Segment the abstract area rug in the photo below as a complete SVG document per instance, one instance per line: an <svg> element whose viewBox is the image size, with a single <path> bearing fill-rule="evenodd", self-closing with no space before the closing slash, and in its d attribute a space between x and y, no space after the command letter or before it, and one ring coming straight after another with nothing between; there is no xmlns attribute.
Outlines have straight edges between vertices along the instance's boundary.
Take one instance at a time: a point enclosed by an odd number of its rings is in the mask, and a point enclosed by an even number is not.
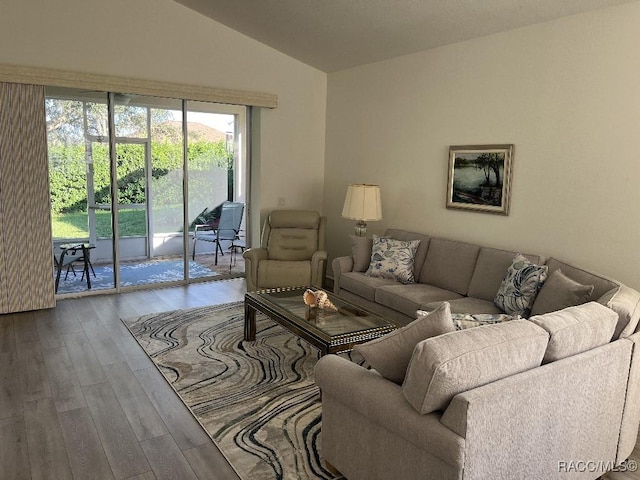
<svg viewBox="0 0 640 480"><path fill-rule="evenodd" d="M257 341L243 342L244 307L242 303L229 304L147 315L136 319L122 320L243 479L330 479L335 477L324 468L319 447L321 405L318 387L314 384L313 371L318 358L318 351L261 314L257 315Z"/></svg>
<svg viewBox="0 0 640 480"><path fill-rule="evenodd" d="M120 280L121 286L128 286L149 284L173 281L179 281L184 279L184 265L182 261L155 260L120 266ZM68 293L86 291L87 287L86 279L82 279L82 264L79 262L74 265L76 276L70 271L65 281L65 271L62 272L58 293ZM94 266L95 276L91 274L92 289L114 289L114 271L112 266ZM194 261L189 261L189 274L191 278L199 278L219 275L217 273Z"/></svg>

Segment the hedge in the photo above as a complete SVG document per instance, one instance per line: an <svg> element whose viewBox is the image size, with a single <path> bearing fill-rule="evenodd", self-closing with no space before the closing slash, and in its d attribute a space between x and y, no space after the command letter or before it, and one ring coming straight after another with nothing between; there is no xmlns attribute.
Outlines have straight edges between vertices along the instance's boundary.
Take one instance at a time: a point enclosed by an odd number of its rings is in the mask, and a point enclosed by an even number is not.
<svg viewBox="0 0 640 480"><path fill-rule="evenodd" d="M85 148L83 144L55 146L50 144L49 155L50 190L53 214L81 212L87 212L87 166L85 160ZM161 184L161 188L154 188L154 207L170 206L182 203L182 162L183 148L181 143L176 143L166 140L161 142L153 142L151 147L152 177L152 188ZM227 154L225 141L212 142L203 140L189 142L188 149L189 182L190 196L192 200L199 196L205 201L212 197L210 177L214 169L231 169L233 164L232 154ZM121 144L117 144L118 193L119 204L145 203L145 178L144 161L144 150L140 144ZM110 204L110 169L107 143L92 143L92 151L95 203ZM176 177L173 181L161 181L172 175Z"/></svg>

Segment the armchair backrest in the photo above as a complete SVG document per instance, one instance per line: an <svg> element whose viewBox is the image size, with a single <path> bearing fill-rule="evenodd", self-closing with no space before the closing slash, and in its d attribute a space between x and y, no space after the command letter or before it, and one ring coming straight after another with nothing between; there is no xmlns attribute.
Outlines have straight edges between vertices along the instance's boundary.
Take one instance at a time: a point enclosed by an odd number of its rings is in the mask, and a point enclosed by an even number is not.
<svg viewBox="0 0 640 480"><path fill-rule="evenodd" d="M309 260L316 251L325 249L325 237L326 217L321 217L317 211L305 210L275 210L270 213L265 222L262 234L261 246L267 249L269 260L287 260L291 261L304 260Z"/></svg>

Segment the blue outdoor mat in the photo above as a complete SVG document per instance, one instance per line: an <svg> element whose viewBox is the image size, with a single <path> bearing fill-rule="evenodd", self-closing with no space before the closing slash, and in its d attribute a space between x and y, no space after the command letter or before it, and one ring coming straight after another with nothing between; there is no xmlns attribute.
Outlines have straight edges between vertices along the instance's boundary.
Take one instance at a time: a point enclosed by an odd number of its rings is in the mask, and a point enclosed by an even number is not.
<svg viewBox="0 0 640 480"><path fill-rule="evenodd" d="M184 280L184 265L182 261L154 261L120 266L120 286L131 286ZM71 271L65 281L66 268L62 273L57 294L80 292L88 290L86 279L82 279L82 264L75 265L76 277ZM92 290L115 288L113 266L98 266L94 265L95 277L91 273L91 282ZM189 278L211 277L219 274L194 261L189 261Z"/></svg>

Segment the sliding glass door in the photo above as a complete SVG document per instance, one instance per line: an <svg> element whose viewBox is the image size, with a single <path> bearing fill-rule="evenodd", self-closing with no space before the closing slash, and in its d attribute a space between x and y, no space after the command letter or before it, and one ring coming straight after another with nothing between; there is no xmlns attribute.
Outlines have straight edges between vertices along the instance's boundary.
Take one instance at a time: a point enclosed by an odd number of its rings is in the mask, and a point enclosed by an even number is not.
<svg viewBox="0 0 640 480"><path fill-rule="evenodd" d="M187 102L187 123L188 153L187 157L190 234L192 240L190 270L190 276L199 278L220 276L232 271L238 265L245 243L245 214L243 206L233 204L246 204L244 173L246 169L246 157L244 150L245 131L243 117L237 107L210 104L203 102Z"/></svg>
<svg viewBox="0 0 640 480"><path fill-rule="evenodd" d="M49 92L45 102L46 110L49 169L54 263L54 279L56 293L80 293L92 288L114 288L113 249L110 166L108 136L107 93L83 92L68 96L50 96ZM98 261L102 267L99 279L89 267Z"/></svg>
<svg viewBox="0 0 640 480"><path fill-rule="evenodd" d="M244 131L245 109L238 107L142 96L49 88L47 102L52 210L54 229L54 252L58 261L54 272L59 294L185 282L196 279L226 278L243 273L244 269L232 271L244 246L244 217L238 223L237 234L230 238L218 236L214 223L207 224L207 235L198 235L198 225L209 222L225 203L244 203L246 196Z"/></svg>

